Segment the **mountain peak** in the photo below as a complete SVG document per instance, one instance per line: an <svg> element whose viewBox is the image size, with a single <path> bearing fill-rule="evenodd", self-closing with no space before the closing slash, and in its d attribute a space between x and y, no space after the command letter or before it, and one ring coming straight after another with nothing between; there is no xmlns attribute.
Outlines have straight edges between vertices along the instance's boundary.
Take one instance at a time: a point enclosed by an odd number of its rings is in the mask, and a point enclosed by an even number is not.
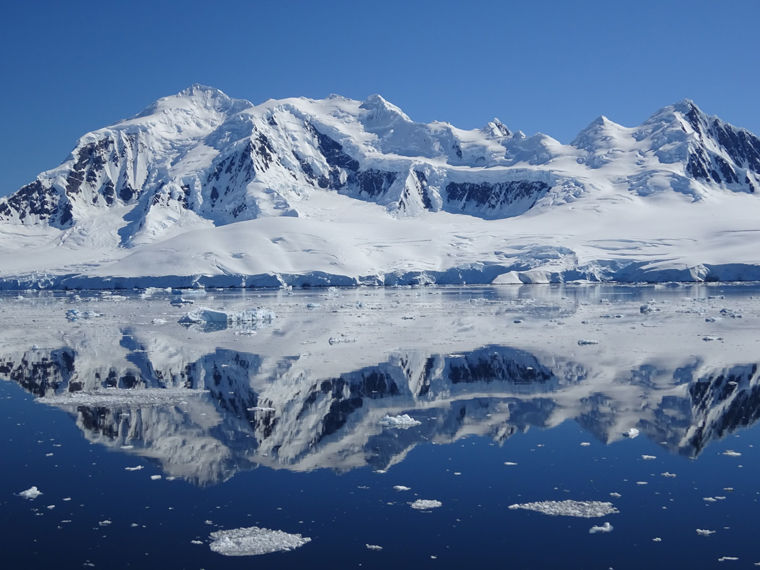
<svg viewBox="0 0 760 570"><path fill-rule="evenodd" d="M220 112L230 112L234 113L253 106L253 104L245 100L231 98L219 89L197 83L194 83L188 87L173 95L160 98L140 112L136 117L144 117L164 111L170 111L176 109L196 109Z"/></svg>
<svg viewBox="0 0 760 570"><path fill-rule="evenodd" d="M367 112L366 121L374 123L382 123L400 120L404 122L412 122L410 118L398 107L394 105L378 94L372 94L360 104L360 108Z"/></svg>

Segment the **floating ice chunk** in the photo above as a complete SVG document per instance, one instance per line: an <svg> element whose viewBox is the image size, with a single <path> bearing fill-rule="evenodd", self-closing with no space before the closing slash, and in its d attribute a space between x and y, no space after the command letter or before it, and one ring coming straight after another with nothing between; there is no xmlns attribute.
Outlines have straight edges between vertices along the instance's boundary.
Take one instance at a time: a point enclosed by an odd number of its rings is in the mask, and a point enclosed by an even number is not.
<svg viewBox="0 0 760 570"><path fill-rule="evenodd" d="M106 520L100 521L98 523L99 526L103 527L108 526L112 524L112 521L107 519Z"/></svg>
<svg viewBox="0 0 760 570"><path fill-rule="evenodd" d="M211 539L210 548L213 552L227 556L251 556L283 551L290 551L300 547L312 540L299 534L291 534L283 531L267 529L254 526L213 532L209 535Z"/></svg>
<svg viewBox="0 0 760 570"><path fill-rule="evenodd" d="M404 491L408 491L412 489L411 488L403 485L395 485L394 487L393 485L393 489L400 492Z"/></svg>
<svg viewBox="0 0 760 570"><path fill-rule="evenodd" d="M658 537L656 537L651 540L654 542L662 542L662 538Z"/></svg>
<svg viewBox="0 0 760 570"><path fill-rule="evenodd" d="M421 424L421 422L413 418L407 414L404 414L396 416L391 416L386 414L379 422L381 426L391 428L407 429Z"/></svg>
<svg viewBox="0 0 760 570"><path fill-rule="evenodd" d="M599 344L599 340L587 339L580 339L576 342L579 346L590 345L595 345Z"/></svg>
<svg viewBox="0 0 760 570"><path fill-rule="evenodd" d="M262 308L248 309L237 312L229 312L222 310L217 310L205 307L199 307L189 312L178 321L179 323L187 326L194 325L199 325L205 328L218 329L223 329L231 325L245 325L251 327L255 327L262 324L270 324L276 317L273 312Z"/></svg>
<svg viewBox="0 0 760 570"><path fill-rule="evenodd" d="M19 496L28 500L34 500L39 496L43 494L35 485L27 489L18 493Z"/></svg>
<svg viewBox="0 0 760 570"><path fill-rule="evenodd" d="M644 481L636 481L636 485L643 486L648 484L648 482Z"/></svg>
<svg viewBox="0 0 760 570"><path fill-rule="evenodd" d="M585 447L587 447L591 445L591 443L589 442L582 442L581 441L580 446Z"/></svg>
<svg viewBox="0 0 760 570"><path fill-rule="evenodd" d="M616 492L611 492L609 495L614 498L619 498L623 496L620 493Z"/></svg>
<svg viewBox="0 0 760 570"><path fill-rule="evenodd" d="M153 475L151 475L150 478L152 480L159 480L163 477L161 475L157 474Z"/></svg>
<svg viewBox="0 0 760 570"><path fill-rule="evenodd" d="M167 323L167 320L166 320L162 318L153 318L151 322L155 325L162 325Z"/></svg>
<svg viewBox="0 0 760 570"><path fill-rule="evenodd" d="M713 530L703 529L696 528L696 533L701 536L709 536L716 533L717 532Z"/></svg>
<svg viewBox="0 0 760 570"><path fill-rule="evenodd" d="M191 544L198 545L202 545L203 543L202 541L198 540L190 540Z"/></svg>
<svg viewBox="0 0 760 570"><path fill-rule="evenodd" d="M340 336L330 337L328 343L331 345L342 344L353 343L357 342L357 339L353 337L349 337L343 334L338 335Z"/></svg>
<svg viewBox="0 0 760 570"><path fill-rule="evenodd" d="M674 478L678 475L666 471L661 473L661 476L668 478Z"/></svg>
<svg viewBox="0 0 760 570"><path fill-rule="evenodd" d="M705 497L702 499L706 502L717 502L717 499L714 497Z"/></svg>
<svg viewBox="0 0 760 570"><path fill-rule="evenodd" d="M418 499L413 502L409 504L411 508L417 510L429 510L434 508L438 508L442 506L442 502L437 500Z"/></svg>
<svg viewBox="0 0 760 570"><path fill-rule="evenodd" d="M507 461L503 463L505 464L503 465L510 466L517 466L518 464L517 462Z"/></svg>
<svg viewBox="0 0 760 570"><path fill-rule="evenodd" d="M383 547L378 545L370 544L365 544L365 546L368 550L375 551L379 551L383 550Z"/></svg>
<svg viewBox="0 0 760 570"><path fill-rule="evenodd" d="M589 530L589 534L604 533L608 533L613 530L613 526L608 522L604 522L603 525L599 526L596 525L591 527Z"/></svg>
<svg viewBox="0 0 760 570"><path fill-rule="evenodd" d="M72 322L82 319L89 319L99 317L103 315L94 311L80 311L77 309L69 309L66 313L66 319Z"/></svg>
<svg viewBox="0 0 760 570"><path fill-rule="evenodd" d="M718 557L718 562L733 561L738 561L739 559L738 557L732 556L723 556L719 558Z"/></svg>
<svg viewBox="0 0 760 570"><path fill-rule="evenodd" d="M275 408L269 407L257 406L252 407L246 408L247 411L260 412L272 412L276 411Z"/></svg>
<svg viewBox="0 0 760 570"><path fill-rule="evenodd" d="M138 471L143 469L145 467L142 465L136 465L138 466L128 467L123 468L128 471Z"/></svg>
<svg viewBox="0 0 760 570"><path fill-rule="evenodd" d="M722 455L733 457L738 457L742 455L740 452L737 452L733 450L727 450L723 452Z"/></svg>
<svg viewBox="0 0 760 570"><path fill-rule="evenodd" d="M643 454L645 455L641 455L642 460L655 460L656 458L656 456Z"/></svg>
<svg viewBox="0 0 760 570"><path fill-rule="evenodd" d="M638 436L641 432L636 428L631 427L633 428L628 429L627 431L623 432L623 436L630 438L634 438Z"/></svg>
<svg viewBox="0 0 760 570"><path fill-rule="evenodd" d="M593 518L606 516L612 514L619 513L619 510L613 506L611 502L595 501L586 501L564 500L562 501L546 501L517 504L510 505L508 508L513 510L520 509L535 511L544 514L554 516L569 516L583 518Z"/></svg>

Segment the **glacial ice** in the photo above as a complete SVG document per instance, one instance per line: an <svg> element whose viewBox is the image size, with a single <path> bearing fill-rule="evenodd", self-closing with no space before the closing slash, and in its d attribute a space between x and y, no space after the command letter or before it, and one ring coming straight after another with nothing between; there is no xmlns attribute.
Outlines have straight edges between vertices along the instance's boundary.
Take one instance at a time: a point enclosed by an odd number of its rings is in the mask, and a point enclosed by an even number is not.
<svg viewBox="0 0 760 570"><path fill-rule="evenodd" d="M619 513L618 509L614 507L612 503L601 501L586 501L564 500L562 501L545 501L516 504L510 505L508 508L512 510L521 509L535 511L544 514L554 516L569 516L583 518L591 518L602 517L611 514Z"/></svg>
<svg viewBox="0 0 760 570"><path fill-rule="evenodd" d="M225 556L246 556L261 555L275 552L290 551L300 547L312 540L299 534L292 534L282 531L263 528L253 526L212 532L209 536L212 540L209 547L212 551Z"/></svg>

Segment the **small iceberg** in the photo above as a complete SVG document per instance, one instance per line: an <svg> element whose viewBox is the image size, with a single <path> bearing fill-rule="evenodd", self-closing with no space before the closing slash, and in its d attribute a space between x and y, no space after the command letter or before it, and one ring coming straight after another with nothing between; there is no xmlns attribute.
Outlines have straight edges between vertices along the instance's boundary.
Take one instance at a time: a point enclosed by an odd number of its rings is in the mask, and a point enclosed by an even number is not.
<svg viewBox="0 0 760 570"><path fill-rule="evenodd" d="M31 487L18 493L19 496L25 499L29 500L33 500L43 494L35 485Z"/></svg>
<svg viewBox="0 0 760 570"><path fill-rule="evenodd" d="M437 500L418 499L413 502L409 503L411 508L417 510L429 510L434 508L438 508L442 506L442 502Z"/></svg>
<svg viewBox="0 0 760 570"><path fill-rule="evenodd" d="M260 308L248 309L237 312L231 312L203 307L199 307L190 311L178 321L181 325L190 326L196 325L205 331L222 330L230 326L245 326L248 328L257 328L262 325L271 323L276 317L274 313L268 310Z"/></svg>
<svg viewBox="0 0 760 570"><path fill-rule="evenodd" d="M300 547L312 540L299 534L291 534L283 531L267 529L254 526L213 532L209 535L211 539L210 548L213 552L226 556L250 556L266 554L275 552L290 551Z"/></svg>
<svg viewBox="0 0 760 570"><path fill-rule="evenodd" d="M590 534L603 533L608 533L612 531L614 527L608 522L604 522L603 525L599 526L595 525L590 528L589 531Z"/></svg>

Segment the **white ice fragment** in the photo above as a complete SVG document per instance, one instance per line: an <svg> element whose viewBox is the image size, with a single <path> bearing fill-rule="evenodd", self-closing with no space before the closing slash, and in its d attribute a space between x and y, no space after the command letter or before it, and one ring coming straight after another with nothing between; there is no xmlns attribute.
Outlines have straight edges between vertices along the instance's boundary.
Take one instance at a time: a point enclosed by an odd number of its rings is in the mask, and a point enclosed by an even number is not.
<svg viewBox="0 0 760 570"><path fill-rule="evenodd" d="M696 533L701 536L709 536L716 533L717 532L713 530L703 529L696 528Z"/></svg>
<svg viewBox="0 0 760 570"><path fill-rule="evenodd" d="M587 339L579 339L576 343L580 346L591 345L595 345L599 344L599 340Z"/></svg>
<svg viewBox="0 0 760 570"><path fill-rule="evenodd" d="M19 496L28 500L34 500L43 493L35 486L33 486L25 490L18 493Z"/></svg>
<svg viewBox="0 0 760 570"><path fill-rule="evenodd" d="M589 442L582 442L581 441L580 446L585 447L587 447L591 445L591 443Z"/></svg>
<svg viewBox="0 0 760 570"><path fill-rule="evenodd" d="M619 498L623 496L620 493L616 492L611 492L609 495L614 498Z"/></svg>
<svg viewBox="0 0 760 570"><path fill-rule="evenodd" d="M404 414L396 416L391 416L386 414L379 422L381 426L391 428L407 429L421 424L421 422L413 418L407 414Z"/></svg>
<svg viewBox="0 0 760 570"><path fill-rule="evenodd" d="M638 481L637 480L636 485L643 486L648 484L648 482L644 481Z"/></svg>
<svg viewBox="0 0 760 570"><path fill-rule="evenodd" d="M327 342L331 345L353 343L357 342L357 339L353 337L349 337L343 334L338 335L340 336L330 337Z"/></svg>
<svg viewBox="0 0 760 570"><path fill-rule="evenodd" d="M190 540L191 544L198 545L202 545L203 543L202 541L198 540Z"/></svg>
<svg viewBox="0 0 760 570"><path fill-rule="evenodd" d="M674 478L678 475L666 471L661 473L661 476L668 478Z"/></svg>
<svg viewBox="0 0 760 570"><path fill-rule="evenodd" d="M503 463L505 464L503 465L510 466L517 466L518 464L517 462L507 461Z"/></svg>
<svg viewBox="0 0 760 570"><path fill-rule="evenodd" d="M662 542L662 538L658 537L656 537L651 540L654 542Z"/></svg>
<svg viewBox="0 0 760 570"><path fill-rule="evenodd" d="M643 454L645 455L641 455L642 460L652 460L656 459L656 456Z"/></svg>
<svg viewBox="0 0 760 570"><path fill-rule="evenodd" d="M98 525L102 527L111 525L112 523L112 521L107 519L106 520L100 521L99 520Z"/></svg>
<svg viewBox="0 0 760 570"><path fill-rule="evenodd" d="M162 325L167 323L167 320L162 318L153 318L151 322L155 325Z"/></svg>
<svg viewBox="0 0 760 570"><path fill-rule="evenodd" d="M368 550L375 551L379 551L383 550L383 547L379 545L371 544L365 544L365 546Z"/></svg>
<svg viewBox="0 0 760 570"><path fill-rule="evenodd" d="M268 554L273 552L290 551L300 547L312 540L307 537L303 537L299 534L292 534L282 531L263 528L253 526L228 530L215 531L210 534L211 539L210 548L213 552L227 556L248 556Z"/></svg>
<svg viewBox="0 0 760 570"><path fill-rule="evenodd" d="M411 488L403 485L397 485L393 486L393 488L394 490L402 492L403 491L407 491L411 490Z"/></svg>
<svg viewBox="0 0 760 570"><path fill-rule="evenodd" d="M55 505L53 504L52 504L45 507L49 510L51 510L55 509Z"/></svg>
<svg viewBox="0 0 760 570"><path fill-rule="evenodd" d="M604 533L608 533L613 530L613 526L608 522L604 522L603 525L599 526L596 525L591 527L589 530L589 534Z"/></svg>
<svg viewBox="0 0 760 570"><path fill-rule="evenodd" d="M718 557L718 562L731 561L738 561L739 559L738 557L732 556L723 556L719 558Z"/></svg>
<svg viewBox="0 0 760 570"><path fill-rule="evenodd" d="M136 465L138 466L128 467L123 468L128 471L138 471L143 469L145 467L142 465Z"/></svg>
<svg viewBox="0 0 760 570"><path fill-rule="evenodd" d="M706 502L716 502L717 500L716 498L712 497L705 497L702 499Z"/></svg>
<svg viewBox="0 0 760 570"><path fill-rule="evenodd" d="M152 480L159 480L163 477L161 475L155 474L156 475L151 475L150 478Z"/></svg>
<svg viewBox="0 0 760 570"><path fill-rule="evenodd" d="M619 510L613 506L611 502L595 501L587 501L565 500L561 501L543 501L509 505L510 510L520 509L529 510L552 516L569 516L583 518L591 518L602 517L611 514L619 513Z"/></svg>
<svg viewBox="0 0 760 570"><path fill-rule="evenodd" d="M248 309L237 312L230 312L203 307L198 307L179 319L179 324L192 325L207 325L225 327L228 325L242 325L255 326L261 324L269 324L276 318L275 314L271 311L262 308Z"/></svg>
<svg viewBox="0 0 760 570"><path fill-rule="evenodd" d="M437 500L418 499L413 502L409 504L411 508L417 510L429 510L434 508L438 508L442 506L442 502Z"/></svg>
<svg viewBox="0 0 760 570"><path fill-rule="evenodd" d="M633 427L622 433L624 436L629 438L633 438L637 437L640 433L640 431L636 428L633 428Z"/></svg>
<svg viewBox="0 0 760 570"><path fill-rule="evenodd" d="M742 455L741 452L737 452L733 450L727 450L723 452L722 455L733 457L738 457Z"/></svg>

